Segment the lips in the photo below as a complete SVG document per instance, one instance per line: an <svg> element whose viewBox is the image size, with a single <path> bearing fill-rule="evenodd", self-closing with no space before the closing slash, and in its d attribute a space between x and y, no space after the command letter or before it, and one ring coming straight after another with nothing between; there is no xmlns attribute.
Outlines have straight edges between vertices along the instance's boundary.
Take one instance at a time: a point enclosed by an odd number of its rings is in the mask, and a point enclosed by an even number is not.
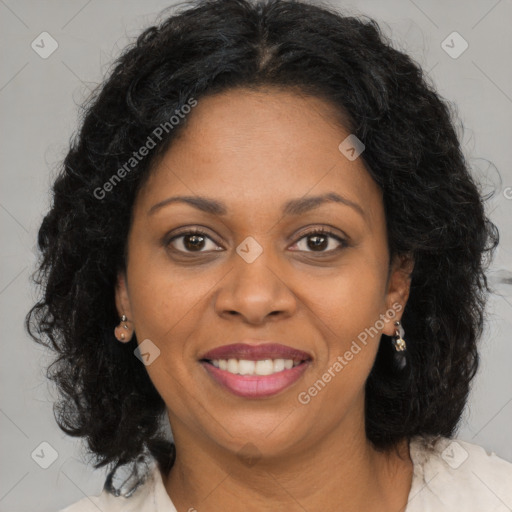
<svg viewBox="0 0 512 512"><path fill-rule="evenodd" d="M277 343L269 343L257 345L252 345L244 343L236 343L215 348L204 354L200 359L204 360L237 359L250 360L254 361L266 359L291 359L299 362L312 359L310 355L303 351Z"/></svg>
<svg viewBox="0 0 512 512"><path fill-rule="evenodd" d="M236 343L215 348L202 355L200 361L210 376L225 389L238 396L249 398L261 398L274 395L289 387L297 381L308 367L312 359L308 353L291 347L276 343L268 343L256 345L245 343Z"/></svg>

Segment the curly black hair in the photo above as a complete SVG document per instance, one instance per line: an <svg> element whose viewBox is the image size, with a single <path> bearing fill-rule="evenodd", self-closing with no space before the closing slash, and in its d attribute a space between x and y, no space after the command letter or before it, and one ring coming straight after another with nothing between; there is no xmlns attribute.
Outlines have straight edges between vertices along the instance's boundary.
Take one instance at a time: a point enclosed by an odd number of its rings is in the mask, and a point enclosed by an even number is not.
<svg viewBox="0 0 512 512"><path fill-rule="evenodd" d="M366 385L366 436L378 449L388 449L416 435L453 436L461 416L478 363L477 341L482 332L488 287L485 272L499 239L498 230L485 214L484 199L460 148L451 105L439 96L416 62L393 46L373 19L344 15L329 7L291 0L202 0L187 3L156 26L146 29L117 59L107 77L86 103L81 124L53 186L53 203L37 233L41 259L33 277L43 295L26 316L26 326L32 338L54 350L57 357L47 372L61 393L54 410L58 424L67 434L85 438L96 467L132 463L147 449L166 474L174 461L174 446L160 429L165 405L133 351L137 346L136 336L127 344L116 342L112 331L119 321L114 292L118 272L124 270L127 238L135 196L158 160L188 122L186 118L171 128L168 120L196 100L237 87L254 89L271 86L318 97L328 102L347 130L364 142L363 163L383 192L390 255L412 254L415 262L409 298L402 317L407 341L407 364L403 369L394 364L391 343L383 339ZM127 171L126 164L158 126L168 125L156 148ZM124 164L123 180L108 181Z"/></svg>

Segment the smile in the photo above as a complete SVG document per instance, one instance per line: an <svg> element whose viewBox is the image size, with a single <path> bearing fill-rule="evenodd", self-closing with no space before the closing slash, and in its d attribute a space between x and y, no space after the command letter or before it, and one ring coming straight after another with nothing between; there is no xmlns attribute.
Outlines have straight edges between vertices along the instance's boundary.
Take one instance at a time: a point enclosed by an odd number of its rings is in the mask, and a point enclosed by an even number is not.
<svg viewBox="0 0 512 512"><path fill-rule="evenodd" d="M252 345L240 343L215 348L202 356L200 362L211 377L225 389L238 396L246 398L263 398L277 394L293 385L302 375L309 365L312 359L307 353L279 344Z"/></svg>
<svg viewBox="0 0 512 512"><path fill-rule="evenodd" d="M255 361L242 359L241 360L233 359L216 359L211 361L212 365L233 374L246 375L256 375L263 376L270 375L281 372L286 369L288 370L301 363L292 359L264 359Z"/></svg>

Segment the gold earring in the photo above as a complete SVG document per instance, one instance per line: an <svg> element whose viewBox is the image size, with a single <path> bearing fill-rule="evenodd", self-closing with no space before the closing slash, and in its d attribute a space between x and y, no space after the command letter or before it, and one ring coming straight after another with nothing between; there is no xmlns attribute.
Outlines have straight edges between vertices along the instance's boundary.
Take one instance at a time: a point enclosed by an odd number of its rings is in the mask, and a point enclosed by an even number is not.
<svg viewBox="0 0 512 512"><path fill-rule="evenodd" d="M404 332L399 321L395 321L394 324L396 326L395 331L392 342L394 347L397 352L402 352L406 350L406 343L404 339L402 337L404 334Z"/></svg>

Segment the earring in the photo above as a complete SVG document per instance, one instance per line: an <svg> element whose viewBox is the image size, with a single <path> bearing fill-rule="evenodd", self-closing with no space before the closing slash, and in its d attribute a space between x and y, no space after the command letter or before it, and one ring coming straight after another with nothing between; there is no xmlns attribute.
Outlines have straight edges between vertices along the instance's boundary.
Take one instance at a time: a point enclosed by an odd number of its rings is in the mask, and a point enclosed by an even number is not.
<svg viewBox="0 0 512 512"><path fill-rule="evenodd" d="M114 331L115 335L115 336L118 340L122 342L127 342L131 340L132 335L130 334L127 339L127 333L123 332L130 329L129 328L126 322L128 321L127 317L124 313L121 317L120 321L120 325L117 326Z"/></svg>
<svg viewBox="0 0 512 512"><path fill-rule="evenodd" d="M403 329L399 321L395 321L394 324L396 326L395 331L392 342L394 347L397 352L401 352L406 350L406 341L401 337L405 334Z"/></svg>
<svg viewBox="0 0 512 512"><path fill-rule="evenodd" d="M395 329L395 333L392 340L393 345L395 349L394 358L394 363L399 370L403 370L407 364L406 357L406 343L403 337L405 333L399 321L394 321Z"/></svg>

